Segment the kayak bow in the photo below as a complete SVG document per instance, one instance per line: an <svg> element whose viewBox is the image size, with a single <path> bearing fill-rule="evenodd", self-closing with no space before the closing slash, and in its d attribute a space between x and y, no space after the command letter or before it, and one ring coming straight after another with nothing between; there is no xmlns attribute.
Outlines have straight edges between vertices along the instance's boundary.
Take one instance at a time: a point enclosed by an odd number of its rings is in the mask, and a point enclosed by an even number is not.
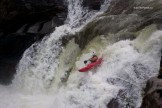
<svg viewBox="0 0 162 108"><path fill-rule="evenodd" d="M87 66L80 69L79 68L79 72L86 72L90 70L98 65L102 63L103 59L104 58L99 58L96 62L88 64Z"/></svg>

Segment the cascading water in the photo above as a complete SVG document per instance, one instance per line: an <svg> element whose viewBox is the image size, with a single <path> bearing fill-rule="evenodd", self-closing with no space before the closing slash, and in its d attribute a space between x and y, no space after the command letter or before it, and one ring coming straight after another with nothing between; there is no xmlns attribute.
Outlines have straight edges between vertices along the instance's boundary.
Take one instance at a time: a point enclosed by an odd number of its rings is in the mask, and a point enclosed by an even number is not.
<svg viewBox="0 0 162 108"><path fill-rule="evenodd" d="M96 16L97 14L101 12L101 11L97 12L88 11L88 9L84 9L81 5L82 1L68 0L68 4L69 4L68 8L69 10L68 17L64 25L59 27L56 27L56 30L49 36L51 37L45 37L40 43L36 43L32 45L29 49L26 50L22 58L19 63L17 70L17 75L16 73L15 78L12 85L5 88L5 87L1 86L0 90L4 91L7 88L13 89L11 91L9 90L8 89L7 94L11 94L8 92L14 92L13 95L9 95L3 96L4 93L0 95L7 99L4 99L4 101L0 102L0 107L11 108L16 108L29 107L27 108L34 107L39 107L37 106L32 106L24 105L27 103L19 102L21 103L17 102L21 100L23 101L23 95L21 98L21 93L28 94L41 94L45 93L46 95L48 88L52 85L51 83L56 79L57 73L56 68L58 67L59 61L58 59L59 55L63 49L61 46L61 42L60 40L63 36L67 35L71 35L77 31L92 18ZM14 95L16 99L17 97L15 104L14 102L7 105L5 104L8 103L8 97L12 102L14 98ZM108 0L105 0L105 7L107 7L106 3L108 3ZM102 7L102 11L103 11L103 5ZM32 96L34 100L34 97Z"/></svg>
<svg viewBox="0 0 162 108"><path fill-rule="evenodd" d="M58 62L58 57L60 53L62 50L61 43L60 39L64 36L68 36L75 33L75 32L79 30L81 26L89 21L89 19L97 15L101 11L94 13L96 12L88 12L88 10L83 8L81 5L82 4L82 0L78 1L74 0L68 0L68 5L69 3L68 10L68 17L64 25L56 28L56 29L50 36L43 39L41 43L36 43L26 50L20 62L17 70L17 74L13 83L17 83L14 85L19 85L20 88L25 90L26 91L34 93L35 92L41 92L46 91L46 88L48 88L57 75L56 67L58 67L59 61Z"/></svg>
<svg viewBox="0 0 162 108"><path fill-rule="evenodd" d="M123 40L115 43L106 47L102 53L104 56L104 61L100 67L89 72L84 74L76 71L71 74L67 82L68 86L68 90L65 90L67 94L70 92L70 96L66 96L73 98L69 101L72 101L75 108L86 108L90 107L95 108L106 108L106 106L111 99L117 97L120 104L122 105L121 108L127 108L127 106L131 108L136 108L140 107L142 90L147 80L152 76L156 75L158 71L159 66L160 54L160 50L162 47L162 34L161 36L162 31L157 31L151 34L147 34L149 29L146 29L146 34L143 30L138 38L132 41L128 40ZM83 62L85 54L84 53L76 63L76 65L78 68L82 67ZM95 41L85 48L88 51L95 47ZM96 46L100 47L102 46L96 45ZM143 40L141 42L138 40ZM139 48L139 44L141 44L140 46ZM69 89L72 91L68 91Z"/></svg>
<svg viewBox="0 0 162 108"><path fill-rule="evenodd" d="M147 28L143 30L135 40L123 40L113 43L109 44L105 42L106 38L103 36L97 37L88 44L83 51L80 50L78 45L72 40L65 46L67 47L62 47L61 38L65 36L69 36L80 30L86 23L90 21L107 8L109 0L105 0L104 4L99 12L91 11L81 6L82 1L72 0L68 0L68 8L69 10L68 17L64 25L57 27L55 31L48 37L44 38L40 43L33 44L30 48L26 50L18 66L16 75L12 85L8 86L0 86L0 96L4 98L0 102L0 108L106 108L109 101L113 98L118 97L119 101L123 106L120 108L125 108L129 104L132 108L139 107L141 103L141 99L142 87L144 87L146 81L152 76L156 75L158 71L159 65L160 55L160 51L162 44L162 31L154 31L152 34L148 33L149 29ZM95 52L104 56L104 61L101 66L86 73L80 73L76 70L84 65L83 61L89 57L91 51L95 51ZM64 76L69 68L71 72L68 79L64 82L61 81L62 76ZM73 60L72 58L76 56Z"/></svg>

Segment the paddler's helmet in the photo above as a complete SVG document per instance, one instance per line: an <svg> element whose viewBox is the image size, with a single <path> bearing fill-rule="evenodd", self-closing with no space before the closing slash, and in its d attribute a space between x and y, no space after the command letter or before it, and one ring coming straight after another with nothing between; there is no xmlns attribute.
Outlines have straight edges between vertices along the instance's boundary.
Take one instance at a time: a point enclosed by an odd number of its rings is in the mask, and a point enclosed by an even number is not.
<svg viewBox="0 0 162 108"><path fill-rule="evenodd" d="M92 57L96 57L97 56L96 52L93 52L92 55Z"/></svg>

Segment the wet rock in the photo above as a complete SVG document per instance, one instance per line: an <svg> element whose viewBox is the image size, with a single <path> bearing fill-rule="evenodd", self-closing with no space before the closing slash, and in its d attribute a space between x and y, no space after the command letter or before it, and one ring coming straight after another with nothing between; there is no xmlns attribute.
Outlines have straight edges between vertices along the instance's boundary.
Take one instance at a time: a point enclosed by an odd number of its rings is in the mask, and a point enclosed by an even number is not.
<svg viewBox="0 0 162 108"><path fill-rule="evenodd" d="M158 30L162 30L162 23L157 23L157 26Z"/></svg>
<svg viewBox="0 0 162 108"><path fill-rule="evenodd" d="M64 4L64 0L59 0L61 1L55 0L11 0L3 0L1 1L0 2L0 8L1 6L0 13L0 40L2 43L0 44L3 44L3 40L9 37L11 37L10 35L17 33L22 36L27 37L28 35L28 33L33 34L33 38L38 36L39 35L45 35L51 33L54 29L55 27L63 24L65 19L66 19L67 9L66 5Z"/></svg>
<svg viewBox="0 0 162 108"><path fill-rule="evenodd" d="M136 0L112 0L109 8L108 9L107 13L113 15L115 15L120 14L127 11L127 13L132 13L133 9L133 5L135 1Z"/></svg>
<svg viewBox="0 0 162 108"><path fill-rule="evenodd" d="M42 34L46 34L51 32L55 29L53 28L57 26L56 25L54 22L51 21L53 20L46 22L45 23L41 23L37 31Z"/></svg>
<svg viewBox="0 0 162 108"><path fill-rule="evenodd" d="M142 0L112 0L109 7L108 8L107 12L106 13L113 15L126 14L130 14L134 13L144 16L150 15L153 11L153 13L156 11L160 11L162 7L161 4L162 3L158 0L150 0L146 1Z"/></svg>
<svg viewBox="0 0 162 108"><path fill-rule="evenodd" d="M147 90L146 89L146 94L143 100L142 107L140 108L161 108L162 106L162 77L159 76L159 78L155 77L150 79L147 84L146 88Z"/></svg>
<svg viewBox="0 0 162 108"><path fill-rule="evenodd" d="M101 4L105 1L103 0L83 0L83 6L86 7L87 7L92 10L100 10Z"/></svg>
<svg viewBox="0 0 162 108"><path fill-rule="evenodd" d="M120 105L118 101L116 100L118 99L113 99L108 103L107 108L120 108Z"/></svg>
<svg viewBox="0 0 162 108"><path fill-rule="evenodd" d="M32 44L37 41L40 41L42 38L44 36L51 33L55 28L55 27L63 24L67 14L67 6L64 0L1 0L0 3L0 80L1 78L0 83L5 83L10 82L12 77L15 72L15 67L17 62L18 62L26 48L27 48Z"/></svg>
<svg viewBox="0 0 162 108"><path fill-rule="evenodd" d="M13 57L9 57L5 58L4 57L0 57L0 80L1 84L6 84L4 85L11 83L11 79L13 79L13 76L15 72L15 68L17 63L18 63L18 62L17 58L18 59L15 55L14 59Z"/></svg>
<svg viewBox="0 0 162 108"><path fill-rule="evenodd" d="M162 106L162 60L161 58L160 67L160 68L158 76L152 78L148 80L145 90L145 95L143 99L143 101L141 107L142 108L161 108Z"/></svg>
<svg viewBox="0 0 162 108"><path fill-rule="evenodd" d="M37 23L32 26L30 27L29 28L27 32L28 33L38 33L38 30L41 25L40 23Z"/></svg>
<svg viewBox="0 0 162 108"><path fill-rule="evenodd" d="M64 5L63 0L58 1L56 0L40 0L42 1L36 0L12 0L3 0L0 2L1 10L3 11L0 11L0 30L7 35L7 34L12 33L16 31L21 27L26 24L36 24L34 23L50 20L58 13L60 13L62 12L66 14L67 12L67 7Z"/></svg>
<svg viewBox="0 0 162 108"><path fill-rule="evenodd" d="M39 34L41 35L35 34L26 34L22 35L24 34L12 33L14 34L11 34L0 40L0 54L1 58L3 55L3 57L12 56L16 55L16 56L20 54L28 47L34 42L37 41L43 37L43 35Z"/></svg>
<svg viewBox="0 0 162 108"><path fill-rule="evenodd" d="M127 91L128 92L130 91L125 89L121 90L123 89L119 90L119 91L116 98L111 99L109 103L107 104L107 108L134 108L132 100L131 101L130 97L127 97L126 93L127 95Z"/></svg>
<svg viewBox="0 0 162 108"><path fill-rule="evenodd" d="M161 55L160 67L162 67L162 57ZM162 51L161 49L161 53L162 55Z"/></svg>

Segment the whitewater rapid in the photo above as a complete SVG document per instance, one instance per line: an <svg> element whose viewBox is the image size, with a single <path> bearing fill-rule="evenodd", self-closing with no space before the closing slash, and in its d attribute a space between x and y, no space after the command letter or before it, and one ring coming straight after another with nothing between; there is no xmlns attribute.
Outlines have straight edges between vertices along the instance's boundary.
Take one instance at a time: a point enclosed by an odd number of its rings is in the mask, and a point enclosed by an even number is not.
<svg viewBox="0 0 162 108"><path fill-rule="evenodd" d="M151 77L157 75L159 67L160 59L160 49L162 49L162 31L155 30L151 33L148 33L150 29L146 28L140 32L138 37L133 40L120 40L117 42L110 44L104 41L107 39L103 36L99 36L94 39L86 46L84 50L80 50L78 45L72 39L65 48L61 47L61 44L59 40L62 36L70 34L74 34L82 28L88 21L88 19L92 20L97 15L102 13L97 11L93 17L94 11L93 14L88 14L86 18L82 21L77 17L80 17L88 11L83 11L80 2L73 0L69 0L69 15L66 21L65 25L56 28L56 29L50 36L45 38L39 43L33 44L30 48L26 50L17 68L17 72L14 79L12 84L8 86L4 86L0 85L0 96L3 97L0 101L0 108L107 108L107 105L110 100L117 97L119 91L123 91L125 93L125 97L119 97L120 101L123 105L123 108L129 103L131 105L137 108L140 106L142 98L141 96L143 87L144 87L147 80ZM84 65L83 61L91 56L92 52L96 52L99 56L103 56L104 58L103 64L87 73L79 73L77 70ZM71 72L67 81L63 82L61 80L62 76L63 78L65 74L64 72L72 66ZM77 8L81 10L77 10L78 14L76 15L74 14ZM72 64L68 63L65 64L66 61L74 62ZM77 57L74 59L72 59L72 55ZM106 0L105 2L106 4L110 1ZM104 9L104 3L102 9Z"/></svg>
<svg viewBox="0 0 162 108"><path fill-rule="evenodd" d="M162 31L156 31L142 43L142 47L137 48L138 41L137 40L143 37L139 37L133 41L127 40L123 40L113 44L106 47L102 54L104 54L104 61L100 67L87 73L80 73L76 70L72 72L68 80L66 85L57 88L57 92L53 92L53 89L48 90L48 92L43 92L39 94L32 94L14 89L12 86L0 86L0 92L1 90L0 96L4 98L0 102L0 108L47 108L66 108L64 107L71 108L90 108L88 107L97 108L106 108L107 103L113 98L117 96L119 90L123 90L128 89L132 84L132 88L127 91L126 98L134 100L135 99L134 103L129 104L135 104L136 106L140 105L141 100L140 96L142 91L141 90L146 80L153 76L157 74L159 66L160 52L162 40ZM75 63L82 62L82 57ZM90 50L94 47L89 47L91 48L86 50ZM83 56L85 55L83 52ZM124 102L124 100L120 100Z"/></svg>

